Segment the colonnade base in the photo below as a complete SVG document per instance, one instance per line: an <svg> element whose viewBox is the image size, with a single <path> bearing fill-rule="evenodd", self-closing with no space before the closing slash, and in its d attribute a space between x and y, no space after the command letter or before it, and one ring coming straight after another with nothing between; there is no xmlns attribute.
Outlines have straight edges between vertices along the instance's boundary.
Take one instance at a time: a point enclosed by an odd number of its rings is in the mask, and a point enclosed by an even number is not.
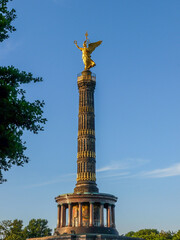
<svg viewBox="0 0 180 240"><path fill-rule="evenodd" d="M31 238L26 240L141 240L138 238L134 238L122 236L120 236L109 234L67 234L65 235L57 236L53 236L37 238Z"/></svg>
<svg viewBox="0 0 180 240"><path fill-rule="evenodd" d="M70 227L56 228L54 235L75 234L75 235L92 234L102 234L103 232L103 235L111 234L112 235L119 235L117 230L115 228L109 227L111 228L105 227L98 227L92 226L94 227Z"/></svg>

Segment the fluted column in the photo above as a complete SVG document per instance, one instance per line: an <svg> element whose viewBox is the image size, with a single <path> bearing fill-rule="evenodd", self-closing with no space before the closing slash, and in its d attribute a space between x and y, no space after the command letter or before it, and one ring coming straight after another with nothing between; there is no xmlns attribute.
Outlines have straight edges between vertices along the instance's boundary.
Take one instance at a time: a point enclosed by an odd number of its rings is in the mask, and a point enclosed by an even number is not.
<svg viewBox="0 0 180 240"><path fill-rule="evenodd" d="M112 205L112 227L115 228L115 205Z"/></svg>
<svg viewBox="0 0 180 240"><path fill-rule="evenodd" d="M93 203L90 203L90 226L93 226L94 224L94 207Z"/></svg>
<svg viewBox="0 0 180 240"><path fill-rule="evenodd" d="M72 225L72 205L70 202L68 205L68 227L71 227Z"/></svg>
<svg viewBox="0 0 180 240"><path fill-rule="evenodd" d="M57 222L57 228L61 227L60 226L61 220L61 207L62 206L58 205L58 209Z"/></svg>
<svg viewBox="0 0 180 240"><path fill-rule="evenodd" d="M103 227L104 227L104 205L102 202L100 205L100 226Z"/></svg>
<svg viewBox="0 0 180 240"><path fill-rule="evenodd" d="M96 82L96 77L89 70L85 70L78 78L79 100L78 128L78 138L77 161L77 181L76 186L74 190L75 193L93 192L97 192L99 191L96 184L96 168L95 139L95 126L94 103L94 93Z"/></svg>
<svg viewBox="0 0 180 240"><path fill-rule="evenodd" d="M79 203L79 226L82 226L82 203Z"/></svg>
<svg viewBox="0 0 180 240"><path fill-rule="evenodd" d="M111 227L111 205L108 205L108 214L107 221L108 219L107 226L110 227Z"/></svg>

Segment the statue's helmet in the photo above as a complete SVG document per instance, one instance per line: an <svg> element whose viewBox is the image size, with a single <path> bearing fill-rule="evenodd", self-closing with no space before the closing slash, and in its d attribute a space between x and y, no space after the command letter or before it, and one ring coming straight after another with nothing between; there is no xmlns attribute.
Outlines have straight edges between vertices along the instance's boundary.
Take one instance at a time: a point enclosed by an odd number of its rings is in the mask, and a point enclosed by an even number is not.
<svg viewBox="0 0 180 240"><path fill-rule="evenodd" d="M85 40L83 44L83 47L87 47L87 40Z"/></svg>

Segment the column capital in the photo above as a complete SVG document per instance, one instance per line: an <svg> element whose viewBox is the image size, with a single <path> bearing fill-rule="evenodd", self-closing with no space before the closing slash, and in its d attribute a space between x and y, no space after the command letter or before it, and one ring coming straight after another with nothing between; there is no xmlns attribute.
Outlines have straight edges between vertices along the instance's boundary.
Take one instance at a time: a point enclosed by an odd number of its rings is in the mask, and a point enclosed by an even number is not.
<svg viewBox="0 0 180 240"><path fill-rule="evenodd" d="M111 207L115 205L111 203L108 203L108 206L112 206Z"/></svg>

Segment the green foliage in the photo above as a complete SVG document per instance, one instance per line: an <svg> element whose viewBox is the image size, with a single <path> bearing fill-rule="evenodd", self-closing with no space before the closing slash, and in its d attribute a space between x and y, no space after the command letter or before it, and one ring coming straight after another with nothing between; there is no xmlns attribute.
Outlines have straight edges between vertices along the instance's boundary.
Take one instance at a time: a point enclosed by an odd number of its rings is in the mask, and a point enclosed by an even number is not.
<svg viewBox="0 0 180 240"><path fill-rule="evenodd" d="M5 238L8 234L10 231L11 226L12 222L13 221L7 220L5 220L1 222L0 225L0 239L5 239Z"/></svg>
<svg viewBox="0 0 180 240"><path fill-rule="evenodd" d="M161 240L168 239L173 239L173 235L170 231L166 232L165 231L161 231L159 234L159 238L157 238Z"/></svg>
<svg viewBox="0 0 180 240"><path fill-rule="evenodd" d="M26 240L27 238L36 237L41 237L50 236L52 230L47 226L48 222L47 220L43 219L32 219L27 226L23 229L23 222L24 221L15 219L14 221L7 220L5 221L0 222L0 239L3 240Z"/></svg>
<svg viewBox="0 0 180 240"><path fill-rule="evenodd" d="M14 26L11 25L11 23L16 17L15 11L16 10L12 9L9 11L7 7L7 3L13 0L0 0L0 42L4 41L5 39L9 38L9 33L14 31L16 30Z"/></svg>
<svg viewBox="0 0 180 240"><path fill-rule="evenodd" d="M10 230L7 236L6 238L5 236L5 240L22 240L24 239L23 228L22 230L23 224L22 220L19 220L15 219L12 223L10 227Z"/></svg>
<svg viewBox="0 0 180 240"><path fill-rule="evenodd" d="M180 240L180 232L179 230L176 234L174 233L169 231L167 232L163 231L159 232L158 230L154 229L144 229L140 230L136 232L132 232L132 231L128 233L125 235L126 237L139 238L147 240L171 240L169 239L176 240Z"/></svg>
<svg viewBox="0 0 180 240"><path fill-rule="evenodd" d="M32 219L29 223L27 227L25 227L24 232L26 236L26 238L33 238L37 237L50 236L52 231L49 227L48 229L47 223L48 225L48 221L44 219Z"/></svg>
<svg viewBox="0 0 180 240"><path fill-rule="evenodd" d="M132 237L133 236L135 232L133 231L128 232L125 236L128 237Z"/></svg>
<svg viewBox="0 0 180 240"><path fill-rule="evenodd" d="M139 231L135 233L134 233L133 237L141 238L149 240L153 240L156 239L157 235L158 237L159 232L155 229L144 229Z"/></svg>
<svg viewBox="0 0 180 240"><path fill-rule="evenodd" d="M14 165L22 166L29 161L28 157L23 153L26 149L25 142L22 141L23 130L28 130L36 134L43 129L42 124L45 124L46 119L42 117L43 111L44 102L37 100L31 103L26 100L25 93L26 93L21 87L22 84L33 82L41 82L43 78L34 78L31 73L21 72L17 69L12 66L10 67L0 67L0 184L4 181L3 177L2 170L7 171Z"/></svg>
<svg viewBox="0 0 180 240"><path fill-rule="evenodd" d="M180 229L178 232L173 235L173 240L180 240Z"/></svg>
<svg viewBox="0 0 180 240"><path fill-rule="evenodd" d="M23 130L28 130L36 134L43 129L42 124L45 124L46 119L42 117L43 112L42 110L45 102L37 100L31 103L25 99L25 91L21 87L22 84L26 84L32 82L38 82L42 81L42 78L34 78L32 74L20 71L12 66L10 67L0 67L0 184L7 180L3 178L3 171L8 171L13 165L22 166L30 160L24 153L26 149L25 142L22 141ZM8 1L9 2L13 0L0 0L0 42L1 42L9 37L9 33L15 31L15 28L11 25L12 21L16 18L15 9L8 10L7 5Z"/></svg>
<svg viewBox="0 0 180 240"><path fill-rule="evenodd" d="M25 238L22 227L23 227L23 222L20 220L15 219L14 221L6 220L7 221L2 221L0 224L0 236L2 240L25 240Z"/></svg>

